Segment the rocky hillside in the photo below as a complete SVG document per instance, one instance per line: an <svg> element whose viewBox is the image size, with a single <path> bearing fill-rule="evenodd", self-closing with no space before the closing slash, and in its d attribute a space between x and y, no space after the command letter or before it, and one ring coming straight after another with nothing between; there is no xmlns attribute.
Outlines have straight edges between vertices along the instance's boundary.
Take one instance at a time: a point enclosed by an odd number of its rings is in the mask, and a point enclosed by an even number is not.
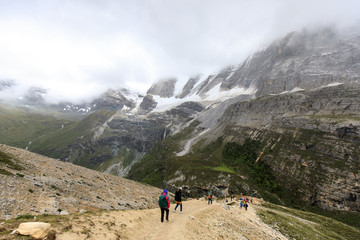
<svg viewBox="0 0 360 240"><path fill-rule="evenodd" d="M152 208L158 205L156 200L161 190L154 187L148 186L112 175L102 173L68 163L49 158L20 149L4 145L0 145L0 204L1 208L0 215L0 219L7 219L28 214L34 215L47 214L58 214L63 215L101 209L133 209Z"/></svg>
<svg viewBox="0 0 360 240"><path fill-rule="evenodd" d="M263 153L259 160L265 162L272 170L275 177L281 185L295 193L298 198L313 205L328 209L342 209L356 211L360 211L360 193L358 188L360 176L360 156L359 147L360 107L358 98L360 91L360 85L340 85L309 91L303 91L261 98L256 100L236 103L229 107L223 117L223 122L227 129L220 134L228 141L241 142L247 138L263 142L263 148L258 151Z"/></svg>

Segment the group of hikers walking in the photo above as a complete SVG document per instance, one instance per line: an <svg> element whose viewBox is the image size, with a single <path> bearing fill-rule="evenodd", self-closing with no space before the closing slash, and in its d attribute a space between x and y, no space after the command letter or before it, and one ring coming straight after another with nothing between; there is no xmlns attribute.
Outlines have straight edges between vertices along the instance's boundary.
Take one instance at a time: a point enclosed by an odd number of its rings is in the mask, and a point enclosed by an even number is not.
<svg viewBox="0 0 360 240"><path fill-rule="evenodd" d="M248 207L248 205L249 199L247 198L242 197L238 200L240 200L239 206L240 208L244 207L246 211Z"/></svg>
<svg viewBox="0 0 360 240"><path fill-rule="evenodd" d="M160 195L158 203L161 210L161 222L164 222L164 215L166 211L166 221L169 221L169 217L170 201L167 189L164 189L162 194ZM180 212L182 215L182 187L181 187L176 191L175 196L175 201L176 205L174 209L174 213L175 212L179 205L180 207Z"/></svg>
<svg viewBox="0 0 360 240"><path fill-rule="evenodd" d="M161 210L161 222L164 222L164 216L166 212L166 221L169 221L169 217L170 201L167 189L164 189L161 195L160 195L158 203ZM175 203L176 205L173 211L176 212L176 211L179 205L180 207L180 213L182 214L183 207L182 204L182 187L179 187L176 192L175 195ZM240 201L239 206L240 208L244 207L246 211L247 210L249 201L249 199L242 196L242 194L241 194L239 199ZM210 190L207 197L208 203L208 205L212 204L213 195L212 190ZM235 196L231 195L231 201L236 200ZM252 195L251 196L251 203L253 202ZM225 196L225 200L227 203L227 199Z"/></svg>

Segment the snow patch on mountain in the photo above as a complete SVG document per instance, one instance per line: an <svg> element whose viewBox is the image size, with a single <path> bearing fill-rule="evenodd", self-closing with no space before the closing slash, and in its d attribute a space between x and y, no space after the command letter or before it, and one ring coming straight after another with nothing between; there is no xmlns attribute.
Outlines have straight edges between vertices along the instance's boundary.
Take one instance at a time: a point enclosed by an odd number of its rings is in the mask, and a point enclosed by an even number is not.
<svg viewBox="0 0 360 240"><path fill-rule="evenodd" d="M225 81L231 78L236 71L242 66L238 65L235 65L237 66L233 66L230 73L226 78Z"/></svg>
<svg viewBox="0 0 360 240"><path fill-rule="evenodd" d="M194 143L195 143L198 138L210 130L210 129L211 128L207 129L196 136L187 141L184 147L183 151L182 151L178 153L176 153L176 156L183 156L189 152L193 144Z"/></svg>
<svg viewBox="0 0 360 240"><path fill-rule="evenodd" d="M255 94L257 90L258 89L252 88L242 88L240 87L234 88L228 91L222 91L221 88L221 83L219 83L209 91L207 92L207 96L205 99L205 100L210 101L224 101L230 98L236 97L237 96L246 94L247 95Z"/></svg>
<svg viewBox="0 0 360 240"><path fill-rule="evenodd" d="M153 96L156 102L158 103L156 107L152 112L163 112L171 109L185 102L192 101L208 103L204 105L211 104L214 102L221 102L234 97L241 95L248 95L255 94L257 90L253 88L234 88L228 91L221 91L221 83L220 83L207 92L206 97L202 99L199 95L195 95L193 94L185 98L181 99L175 97L167 98L163 98L159 96Z"/></svg>
<svg viewBox="0 0 360 240"><path fill-rule="evenodd" d="M284 91L278 94L282 95L280 94L292 93L302 91L306 90L305 89L296 87L290 91ZM270 94L273 95L278 95L276 94Z"/></svg>
<svg viewBox="0 0 360 240"><path fill-rule="evenodd" d="M192 90L190 95L192 95L199 90L199 89L201 85L208 77L209 76L205 74L201 76L198 82L194 85L193 90ZM213 74L216 75L218 74Z"/></svg>
<svg viewBox="0 0 360 240"><path fill-rule="evenodd" d="M121 93L126 99L131 100L135 102L136 102L141 98L142 100L142 96L140 95L136 92L131 91L127 89L121 89L120 91Z"/></svg>
<svg viewBox="0 0 360 240"><path fill-rule="evenodd" d="M193 95L191 96L183 99L175 98L177 97L166 98L162 98L158 96L153 96L156 102L158 103L156 107L152 112L164 112L173 108L185 102L190 101L201 101L201 98L197 95Z"/></svg>
<svg viewBox="0 0 360 240"><path fill-rule="evenodd" d="M102 135L106 128L109 128L108 123L111 122L117 113L116 113L108 119L105 123L96 128L92 130L94 133L93 137L93 141L95 141Z"/></svg>
<svg viewBox="0 0 360 240"><path fill-rule="evenodd" d="M333 82L335 83L331 83L323 87L331 87L336 86L343 85L343 83L337 82Z"/></svg>

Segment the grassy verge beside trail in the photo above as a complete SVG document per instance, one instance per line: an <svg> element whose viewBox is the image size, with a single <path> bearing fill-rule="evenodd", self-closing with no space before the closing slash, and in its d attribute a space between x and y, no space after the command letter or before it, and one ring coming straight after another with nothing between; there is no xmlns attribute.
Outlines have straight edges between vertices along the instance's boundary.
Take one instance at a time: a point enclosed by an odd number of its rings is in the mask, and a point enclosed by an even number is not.
<svg viewBox="0 0 360 240"><path fill-rule="evenodd" d="M263 204L264 208L257 209L258 216L267 224L276 229L286 236L291 239L305 239L309 240L328 239L359 239L360 234L360 230L354 227L345 224L330 218L319 215L309 212L288 208L268 203Z"/></svg>

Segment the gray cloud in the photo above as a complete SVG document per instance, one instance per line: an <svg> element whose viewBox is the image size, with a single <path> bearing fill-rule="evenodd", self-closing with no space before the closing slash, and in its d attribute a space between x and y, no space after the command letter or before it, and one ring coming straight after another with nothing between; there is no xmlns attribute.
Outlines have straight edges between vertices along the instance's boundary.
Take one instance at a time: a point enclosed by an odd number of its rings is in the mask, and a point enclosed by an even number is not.
<svg viewBox="0 0 360 240"><path fill-rule="evenodd" d="M58 98L81 100L82 98L94 96L110 87L125 87L144 92L157 79L172 76L184 78L199 73L209 73L218 70L226 65L239 63L250 54L274 39L282 36L291 31L328 25L338 28L345 28L360 22L360 2L353 0L324 0L312 1L308 0L298 1L291 0L255 1L226 0L222 1L208 0L181 0L176 1L156 0L101 1L89 0L78 1L64 0L41 1L17 0L10 1L0 0L0 79L15 79L19 86L42 85Z"/></svg>

